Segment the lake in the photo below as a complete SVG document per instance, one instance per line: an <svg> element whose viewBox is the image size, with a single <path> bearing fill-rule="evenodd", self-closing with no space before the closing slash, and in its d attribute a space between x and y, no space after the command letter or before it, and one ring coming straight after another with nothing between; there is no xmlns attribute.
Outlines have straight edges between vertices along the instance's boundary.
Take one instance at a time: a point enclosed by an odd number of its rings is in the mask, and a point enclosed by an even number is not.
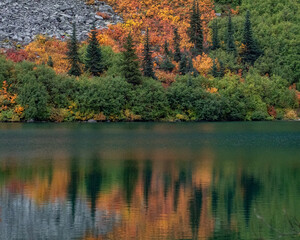
<svg viewBox="0 0 300 240"><path fill-rule="evenodd" d="M27 240L54 239L171 239L245 240L261 239L299 239L300 223L300 122L225 122L220 123L68 123L0 124L0 239L23 239Z"/></svg>

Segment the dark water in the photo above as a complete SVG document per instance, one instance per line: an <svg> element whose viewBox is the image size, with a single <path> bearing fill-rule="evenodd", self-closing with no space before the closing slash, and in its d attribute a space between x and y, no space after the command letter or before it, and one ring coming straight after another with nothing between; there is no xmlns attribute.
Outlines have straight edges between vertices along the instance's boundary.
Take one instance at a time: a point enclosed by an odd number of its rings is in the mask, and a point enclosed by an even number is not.
<svg viewBox="0 0 300 240"><path fill-rule="evenodd" d="M27 239L31 240L50 239L204 239L214 240L275 239L299 239L300 225L300 122L274 122L242 123L187 123L169 124L165 123L55 124L0 124L0 239Z"/></svg>

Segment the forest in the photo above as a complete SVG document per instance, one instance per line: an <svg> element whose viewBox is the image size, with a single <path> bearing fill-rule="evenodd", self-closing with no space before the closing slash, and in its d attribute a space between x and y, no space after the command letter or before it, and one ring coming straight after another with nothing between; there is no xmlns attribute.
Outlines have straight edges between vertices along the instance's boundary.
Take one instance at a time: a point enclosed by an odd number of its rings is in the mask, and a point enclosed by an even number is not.
<svg viewBox="0 0 300 240"><path fill-rule="evenodd" d="M32 42L24 47L18 46L11 49L2 49L0 57L0 121L16 122L21 121L51 121L55 122L76 121L229 121L292 120L299 119L300 83L300 3L296 0L289 0L284 3L278 0L197 0L161 0L106 0L123 19L122 23L111 25L106 29L97 29L92 26L88 41L78 42L76 35L76 24L73 25L73 34L65 41L40 35ZM99 11L98 15L104 18L109 17ZM93 0L85 4L94 4Z"/></svg>

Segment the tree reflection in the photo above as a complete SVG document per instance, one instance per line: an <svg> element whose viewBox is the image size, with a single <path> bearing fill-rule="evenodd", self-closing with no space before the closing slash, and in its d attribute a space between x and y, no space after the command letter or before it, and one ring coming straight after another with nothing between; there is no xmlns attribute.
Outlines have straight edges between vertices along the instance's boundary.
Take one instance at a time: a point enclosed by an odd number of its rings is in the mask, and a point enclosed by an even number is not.
<svg viewBox="0 0 300 240"><path fill-rule="evenodd" d="M152 162L149 160L147 160L144 165L143 175L144 189L144 196L146 208L148 208L149 191L151 190L152 171Z"/></svg>
<svg viewBox="0 0 300 240"><path fill-rule="evenodd" d="M103 175L101 167L101 160L94 156L90 162L89 170L87 172L85 176L86 186L87 195L89 199L91 202L91 215L94 220L96 209L96 203L98 195L99 191L100 192L103 179Z"/></svg>
<svg viewBox="0 0 300 240"><path fill-rule="evenodd" d="M70 161L70 179L68 187L68 199L71 203L72 210L72 214L73 220L74 220L77 195L77 191L79 182L79 175L78 160L74 158L73 157Z"/></svg>
<svg viewBox="0 0 300 240"><path fill-rule="evenodd" d="M138 179L138 165L137 161L133 160L126 160L124 161L123 176L123 189L125 196L126 202L128 207L130 207L131 202L134 191L135 190Z"/></svg>
<svg viewBox="0 0 300 240"><path fill-rule="evenodd" d="M241 181L241 185L243 189L244 193L243 203L244 209L244 214L246 223L248 226L249 222L251 213L251 208L253 200L257 197L260 191L261 185L260 187L260 182L252 176L245 173L245 172L242 174Z"/></svg>
<svg viewBox="0 0 300 240"><path fill-rule="evenodd" d="M190 222L190 224L192 231L193 239L198 239L198 233L201 215L202 205L202 197L203 199L202 191L201 187L199 188L194 188L192 197L189 203Z"/></svg>

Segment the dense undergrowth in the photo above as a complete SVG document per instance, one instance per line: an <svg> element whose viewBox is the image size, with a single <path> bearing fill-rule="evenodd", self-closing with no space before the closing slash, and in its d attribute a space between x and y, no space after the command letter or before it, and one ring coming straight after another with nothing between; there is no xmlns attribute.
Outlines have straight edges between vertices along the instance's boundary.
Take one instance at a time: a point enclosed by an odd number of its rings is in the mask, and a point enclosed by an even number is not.
<svg viewBox="0 0 300 240"><path fill-rule="evenodd" d="M62 75L58 75L50 67L43 65L37 65L26 61L16 64L1 57L0 62L0 79L5 80L2 87L0 103L1 107L0 116L1 121L41 120L60 121L83 121L91 119L99 121L117 121L158 120L173 121L177 119L182 120L206 120L210 121L225 120L260 120L283 119L294 119L298 117L293 109L298 105L295 96L295 90L288 90L288 82L279 77L261 77L255 69L250 70L243 81L237 76L233 74L227 74L224 78L214 79L208 79L202 76L194 77L189 75L177 77L176 81L165 89L157 80L143 77L141 85L134 86L128 83L119 75L117 66L109 65L106 76L90 78L84 75L78 78Z"/></svg>

